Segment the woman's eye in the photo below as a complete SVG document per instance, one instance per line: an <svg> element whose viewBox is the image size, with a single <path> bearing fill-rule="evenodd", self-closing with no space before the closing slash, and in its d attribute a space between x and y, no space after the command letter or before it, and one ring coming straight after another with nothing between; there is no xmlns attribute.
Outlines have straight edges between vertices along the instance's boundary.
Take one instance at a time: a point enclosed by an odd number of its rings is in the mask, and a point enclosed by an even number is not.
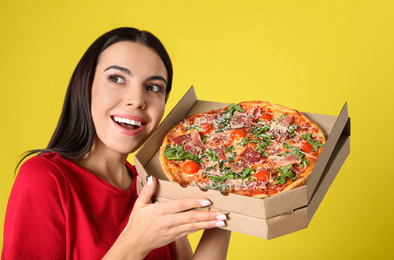
<svg viewBox="0 0 394 260"><path fill-rule="evenodd" d="M122 77L114 75L110 75L112 76L109 76L109 80L115 83L121 84L125 83L125 81Z"/></svg>
<svg viewBox="0 0 394 260"><path fill-rule="evenodd" d="M156 92L162 92L163 88L161 86L155 85L150 85L147 87L149 91L150 90Z"/></svg>

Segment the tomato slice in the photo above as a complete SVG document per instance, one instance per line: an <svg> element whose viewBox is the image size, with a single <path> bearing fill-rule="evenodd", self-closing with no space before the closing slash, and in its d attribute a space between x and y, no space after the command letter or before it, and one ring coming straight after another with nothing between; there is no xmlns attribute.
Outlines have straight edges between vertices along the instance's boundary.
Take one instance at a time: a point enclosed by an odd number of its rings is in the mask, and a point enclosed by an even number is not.
<svg viewBox="0 0 394 260"><path fill-rule="evenodd" d="M230 139L233 140L242 140L245 136L246 138L247 133L243 130L241 129L237 129L233 131L232 131L230 135Z"/></svg>
<svg viewBox="0 0 394 260"><path fill-rule="evenodd" d="M313 147L310 143L306 141L302 141L300 144L301 147L300 148L303 152L308 153L310 153L312 151Z"/></svg>
<svg viewBox="0 0 394 260"><path fill-rule="evenodd" d="M260 170L254 174L253 177L256 181L263 181L267 182L270 176L270 173L266 170Z"/></svg>
<svg viewBox="0 0 394 260"><path fill-rule="evenodd" d="M207 123L203 123L199 125L200 129L200 134L202 135L206 135L212 132L213 130L213 128L211 124Z"/></svg>
<svg viewBox="0 0 394 260"><path fill-rule="evenodd" d="M262 121L266 123L270 123L272 121L272 117L271 114L267 113L262 113L259 117Z"/></svg>
<svg viewBox="0 0 394 260"><path fill-rule="evenodd" d="M190 161L186 162L183 166L182 171L187 174L193 174L197 173L200 169L200 167L196 162L192 161Z"/></svg>

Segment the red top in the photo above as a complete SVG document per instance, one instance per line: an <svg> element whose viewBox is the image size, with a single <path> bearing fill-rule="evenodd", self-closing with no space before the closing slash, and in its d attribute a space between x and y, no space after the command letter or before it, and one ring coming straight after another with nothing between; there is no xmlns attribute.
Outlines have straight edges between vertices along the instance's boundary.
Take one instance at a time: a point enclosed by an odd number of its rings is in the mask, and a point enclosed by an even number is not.
<svg viewBox="0 0 394 260"><path fill-rule="evenodd" d="M1 259L101 259L110 248L126 225L135 202L138 197L136 190L136 179L137 173L134 166L127 162L127 166L133 176L133 182L129 190L125 191L117 188L97 177L84 168L73 163L56 153L50 153L31 158L22 165L14 184L9 200L5 219L3 252ZM175 259L175 253L174 242L172 244L153 250L145 259Z"/></svg>

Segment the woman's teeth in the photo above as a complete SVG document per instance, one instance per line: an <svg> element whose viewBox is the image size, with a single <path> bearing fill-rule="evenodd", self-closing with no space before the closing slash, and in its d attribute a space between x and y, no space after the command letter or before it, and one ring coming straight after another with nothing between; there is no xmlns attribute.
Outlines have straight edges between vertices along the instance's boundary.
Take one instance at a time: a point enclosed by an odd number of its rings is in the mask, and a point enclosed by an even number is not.
<svg viewBox="0 0 394 260"><path fill-rule="evenodd" d="M118 117L114 117L114 121L118 123L122 123L130 125L139 126L137 127L141 126L141 122L129 119Z"/></svg>

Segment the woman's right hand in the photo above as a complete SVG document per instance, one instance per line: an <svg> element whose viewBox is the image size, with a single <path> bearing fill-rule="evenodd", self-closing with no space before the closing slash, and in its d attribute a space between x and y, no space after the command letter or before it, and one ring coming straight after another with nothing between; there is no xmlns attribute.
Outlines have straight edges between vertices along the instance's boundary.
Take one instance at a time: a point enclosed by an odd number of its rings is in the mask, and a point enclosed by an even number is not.
<svg viewBox="0 0 394 260"><path fill-rule="evenodd" d="M161 247L189 234L199 230L219 227L225 225L226 216L218 211L204 211L200 209L210 205L210 201L206 199L202 198L175 200L155 203L151 201L157 185L156 179L152 176L148 179L148 183L143 188L139 197L136 201L128 223L116 242L115 243L123 248L132 251L132 255L137 254L139 259L145 257L151 250Z"/></svg>

